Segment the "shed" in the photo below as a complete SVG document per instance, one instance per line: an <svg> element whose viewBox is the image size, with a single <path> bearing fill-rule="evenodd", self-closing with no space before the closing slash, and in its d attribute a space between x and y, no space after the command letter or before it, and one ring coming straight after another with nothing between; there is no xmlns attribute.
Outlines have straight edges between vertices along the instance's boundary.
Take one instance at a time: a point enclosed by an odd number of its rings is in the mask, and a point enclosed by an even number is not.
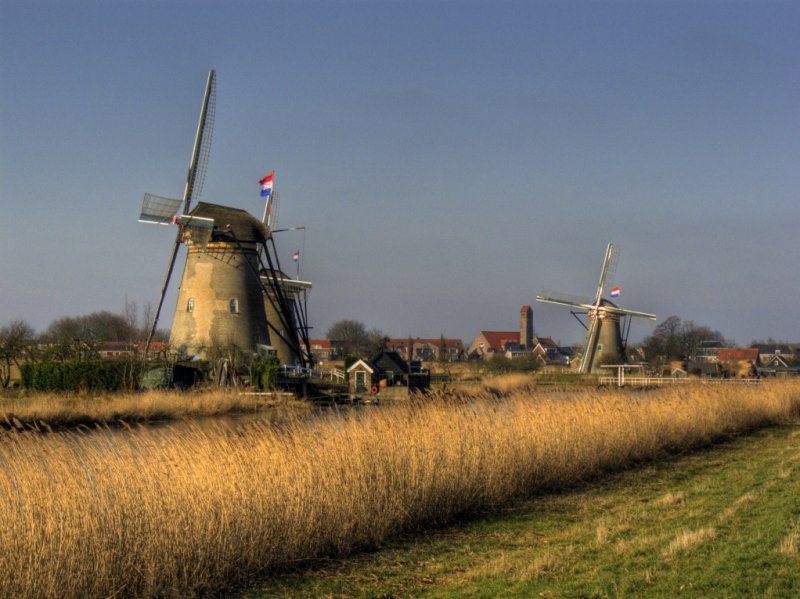
<svg viewBox="0 0 800 599"><path fill-rule="evenodd" d="M349 384L349 390L351 395L358 395L366 393L376 388L379 382L379 370L377 366L369 361L363 359L359 359L347 369Z"/></svg>

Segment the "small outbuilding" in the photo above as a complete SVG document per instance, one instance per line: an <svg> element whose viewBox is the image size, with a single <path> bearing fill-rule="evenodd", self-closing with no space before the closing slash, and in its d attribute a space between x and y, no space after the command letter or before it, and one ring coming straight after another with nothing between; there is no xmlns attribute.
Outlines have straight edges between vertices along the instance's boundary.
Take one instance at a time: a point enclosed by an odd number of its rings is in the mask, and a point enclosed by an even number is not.
<svg viewBox="0 0 800 599"><path fill-rule="evenodd" d="M415 361L407 362L396 351L384 351L370 360L362 359L358 360L347 369L350 395L356 397L368 394L375 395L381 394L394 397L398 395L395 390L402 391L401 395L407 396L409 392L427 390L430 385L430 375L428 370L421 368L420 363Z"/></svg>
<svg viewBox="0 0 800 599"><path fill-rule="evenodd" d="M379 381L379 374L378 367L369 361L364 359L359 359L347 369L349 384L349 391L351 396L357 396L372 392L373 394L377 392Z"/></svg>

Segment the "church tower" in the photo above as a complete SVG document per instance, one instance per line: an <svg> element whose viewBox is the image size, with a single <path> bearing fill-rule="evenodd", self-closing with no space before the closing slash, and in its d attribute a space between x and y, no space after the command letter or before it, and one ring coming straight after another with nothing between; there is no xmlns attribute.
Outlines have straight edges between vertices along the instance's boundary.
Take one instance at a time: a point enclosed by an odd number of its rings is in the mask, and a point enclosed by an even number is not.
<svg viewBox="0 0 800 599"><path fill-rule="evenodd" d="M519 342L522 349L528 350L533 349L534 330L533 327L533 315L532 308L528 305L523 305L521 309L520 318L520 340Z"/></svg>

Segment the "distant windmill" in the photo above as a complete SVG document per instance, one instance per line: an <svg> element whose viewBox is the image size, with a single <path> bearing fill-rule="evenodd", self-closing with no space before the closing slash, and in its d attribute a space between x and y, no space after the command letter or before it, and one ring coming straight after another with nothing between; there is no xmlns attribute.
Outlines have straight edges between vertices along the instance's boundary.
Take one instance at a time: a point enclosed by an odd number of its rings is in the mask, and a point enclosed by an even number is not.
<svg viewBox="0 0 800 599"><path fill-rule="evenodd" d="M148 348L153 337L181 242L187 246L187 255L170 336L170 346L188 355L203 356L209 347L234 345L245 352L255 352L262 348L274 347L284 363L306 365L312 361L307 337L306 314L304 303L305 295L289 288L281 271L269 226L242 209L202 202L190 210L191 203L200 193L210 150L215 108L215 72L211 69L208 78L183 200L174 199L145 194L140 217L141 222L166 225L172 223L179 227L156 312L147 341ZM311 283L305 283L302 292L311 287Z"/></svg>
<svg viewBox="0 0 800 599"><path fill-rule="evenodd" d="M619 364L625 362L624 353L628 330L633 317L655 320L656 316L652 314L623 309L602 296L608 275L615 269L618 252L612 244L608 244L594 301L584 300L550 292L544 292L536 297L536 301L558 304L580 309L571 313L575 316L585 314L588 320L588 325L579 320L586 329L586 338L584 350L579 369L581 373L598 372L601 364ZM623 336L620 323L627 318L627 325ZM612 291L613 296L618 296L618 288Z"/></svg>

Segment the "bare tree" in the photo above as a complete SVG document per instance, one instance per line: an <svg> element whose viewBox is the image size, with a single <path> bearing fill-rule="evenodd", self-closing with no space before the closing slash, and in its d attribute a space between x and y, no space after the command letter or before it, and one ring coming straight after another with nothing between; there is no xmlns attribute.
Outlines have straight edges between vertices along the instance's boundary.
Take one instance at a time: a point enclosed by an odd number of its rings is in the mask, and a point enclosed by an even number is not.
<svg viewBox="0 0 800 599"><path fill-rule="evenodd" d="M31 350L35 343L35 331L28 323L22 320L15 320L8 325L0 328L0 385L6 389L10 383L12 366L20 367L22 361L30 356Z"/></svg>
<svg viewBox="0 0 800 599"><path fill-rule="evenodd" d="M692 321L683 321L677 316L670 316L656 327L652 335L648 336L643 342L648 359L652 362L660 359L673 360L679 359L688 360L694 359L703 341L718 341L724 344L726 343L724 336L718 331L702 325L697 325Z"/></svg>
<svg viewBox="0 0 800 599"><path fill-rule="evenodd" d="M137 303L133 300L129 300L126 295L124 303L124 312L123 314L130 333L133 337L129 341L135 341L140 331L139 322L139 313Z"/></svg>
<svg viewBox="0 0 800 599"><path fill-rule="evenodd" d="M340 320L333 324L326 333L326 338L335 343L337 350L342 356L355 355L363 357L368 357L380 351L384 348L388 338L383 332L376 328L367 329L362 322L355 320Z"/></svg>

